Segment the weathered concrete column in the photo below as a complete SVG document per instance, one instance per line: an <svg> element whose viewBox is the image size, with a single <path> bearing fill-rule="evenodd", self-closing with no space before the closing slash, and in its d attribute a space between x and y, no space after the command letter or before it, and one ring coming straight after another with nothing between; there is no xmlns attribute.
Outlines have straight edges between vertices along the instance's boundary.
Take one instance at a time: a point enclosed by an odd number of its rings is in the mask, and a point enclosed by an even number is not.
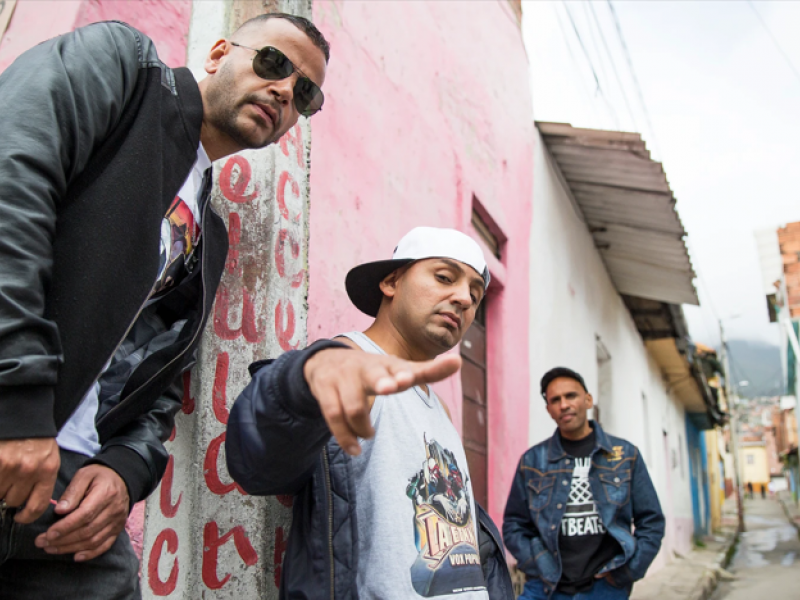
<svg viewBox="0 0 800 600"><path fill-rule="evenodd" d="M260 599L277 597L280 569L290 524L291 498L259 498L247 496L232 482L226 470L224 452L225 427L230 406L249 379L246 367L254 360L276 356L287 350L303 346L306 341L310 126L303 118L276 146L229 157L214 165L215 181L211 205L228 225L230 245L227 267L199 353L197 365L186 379L184 404L168 447L171 457L161 485L147 501L142 569L143 597ZM311 16L311 1L195 1L190 32L188 65L196 70L214 41L229 34L246 19L268 10Z"/></svg>

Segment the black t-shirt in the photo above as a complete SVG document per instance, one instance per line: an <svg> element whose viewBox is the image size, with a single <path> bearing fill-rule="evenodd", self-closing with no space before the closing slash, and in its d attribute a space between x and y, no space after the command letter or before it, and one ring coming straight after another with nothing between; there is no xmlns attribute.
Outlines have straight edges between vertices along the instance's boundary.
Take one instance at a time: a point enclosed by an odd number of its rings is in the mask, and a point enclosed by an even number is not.
<svg viewBox="0 0 800 600"><path fill-rule="evenodd" d="M572 594L588 591L593 586L595 574L616 555L622 552L620 545L606 530L600 519L588 478L591 465L591 454L595 444L595 431L581 440L572 441L559 436L562 447L571 458L575 459L570 491L565 513L562 518L559 539L559 551L562 563L562 576L557 588L561 593Z"/></svg>

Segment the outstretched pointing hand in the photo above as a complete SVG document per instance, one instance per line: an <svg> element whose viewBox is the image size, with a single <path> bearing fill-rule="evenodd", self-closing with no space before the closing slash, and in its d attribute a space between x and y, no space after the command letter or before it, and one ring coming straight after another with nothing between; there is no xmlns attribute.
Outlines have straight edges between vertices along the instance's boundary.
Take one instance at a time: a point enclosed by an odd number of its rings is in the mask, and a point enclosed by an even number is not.
<svg viewBox="0 0 800 600"><path fill-rule="evenodd" d="M376 395L386 395L403 391L413 386L433 383L445 379L458 371L461 365L461 357L453 354L441 355L432 360L421 362L410 361L391 356L371 354L354 349L326 349L318 352L307 361L304 367L305 378L313 395L316 399L331 432L341 447L350 455L358 455L361 451L357 438L370 438L375 434L370 419L370 411Z"/></svg>

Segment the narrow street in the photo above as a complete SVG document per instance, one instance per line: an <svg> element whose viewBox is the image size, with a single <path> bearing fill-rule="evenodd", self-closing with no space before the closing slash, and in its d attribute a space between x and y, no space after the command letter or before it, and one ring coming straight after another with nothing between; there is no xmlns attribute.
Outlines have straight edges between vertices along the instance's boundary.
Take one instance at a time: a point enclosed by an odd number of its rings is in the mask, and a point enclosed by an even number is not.
<svg viewBox="0 0 800 600"><path fill-rule="evenodd" d="M746 532L741 536L738 548L729 569L736 577L735 581L721 581L711 600L752 600L757 597L772 600L797 600L800 596L800 541L797 530L789 523L778 501L774 499L762 499L757 496L754 500L746 499L745 504L745 516Z"/></svg>

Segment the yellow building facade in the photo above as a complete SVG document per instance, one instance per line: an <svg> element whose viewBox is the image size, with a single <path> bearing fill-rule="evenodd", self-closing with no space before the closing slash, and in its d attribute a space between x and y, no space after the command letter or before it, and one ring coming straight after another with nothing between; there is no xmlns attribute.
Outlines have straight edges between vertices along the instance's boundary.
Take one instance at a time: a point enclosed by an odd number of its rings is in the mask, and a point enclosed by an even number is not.
<svg viewBox="0 0 800 600"><path fill-rule="evenodd" d="M720 528L722 524L722 508L725 498L725 474L724 458L725 444L721 429L712 429L704 432L706 451L707 455L710 515L711 519L711 530L714 531Z"/></svg>
<svg viewBox="0 0 800 600"><path fill-rule="evenodd" d="M770 480L770 475L766 449L764 442L742 442L740 450L742 477L742 484L746 492L748 483L752 483L754 493L759 493L763 487L766 490Z"/></svg>
<svg viewBox="0 0 800 600"><path fill-rule="evenodd" d="M733 455L729 453L726 444L724 430L721 426L704 432L707 461L711 526L712 532L722 527L722 507L726 497L726 479L730 482L735 479ZM708 379L709 386L715 389L718 397L718 407L724 412L728 412L728 405L724 390L718 377L714 376ZM713 353L712 349L705 347L704 352Z"/></svg>

